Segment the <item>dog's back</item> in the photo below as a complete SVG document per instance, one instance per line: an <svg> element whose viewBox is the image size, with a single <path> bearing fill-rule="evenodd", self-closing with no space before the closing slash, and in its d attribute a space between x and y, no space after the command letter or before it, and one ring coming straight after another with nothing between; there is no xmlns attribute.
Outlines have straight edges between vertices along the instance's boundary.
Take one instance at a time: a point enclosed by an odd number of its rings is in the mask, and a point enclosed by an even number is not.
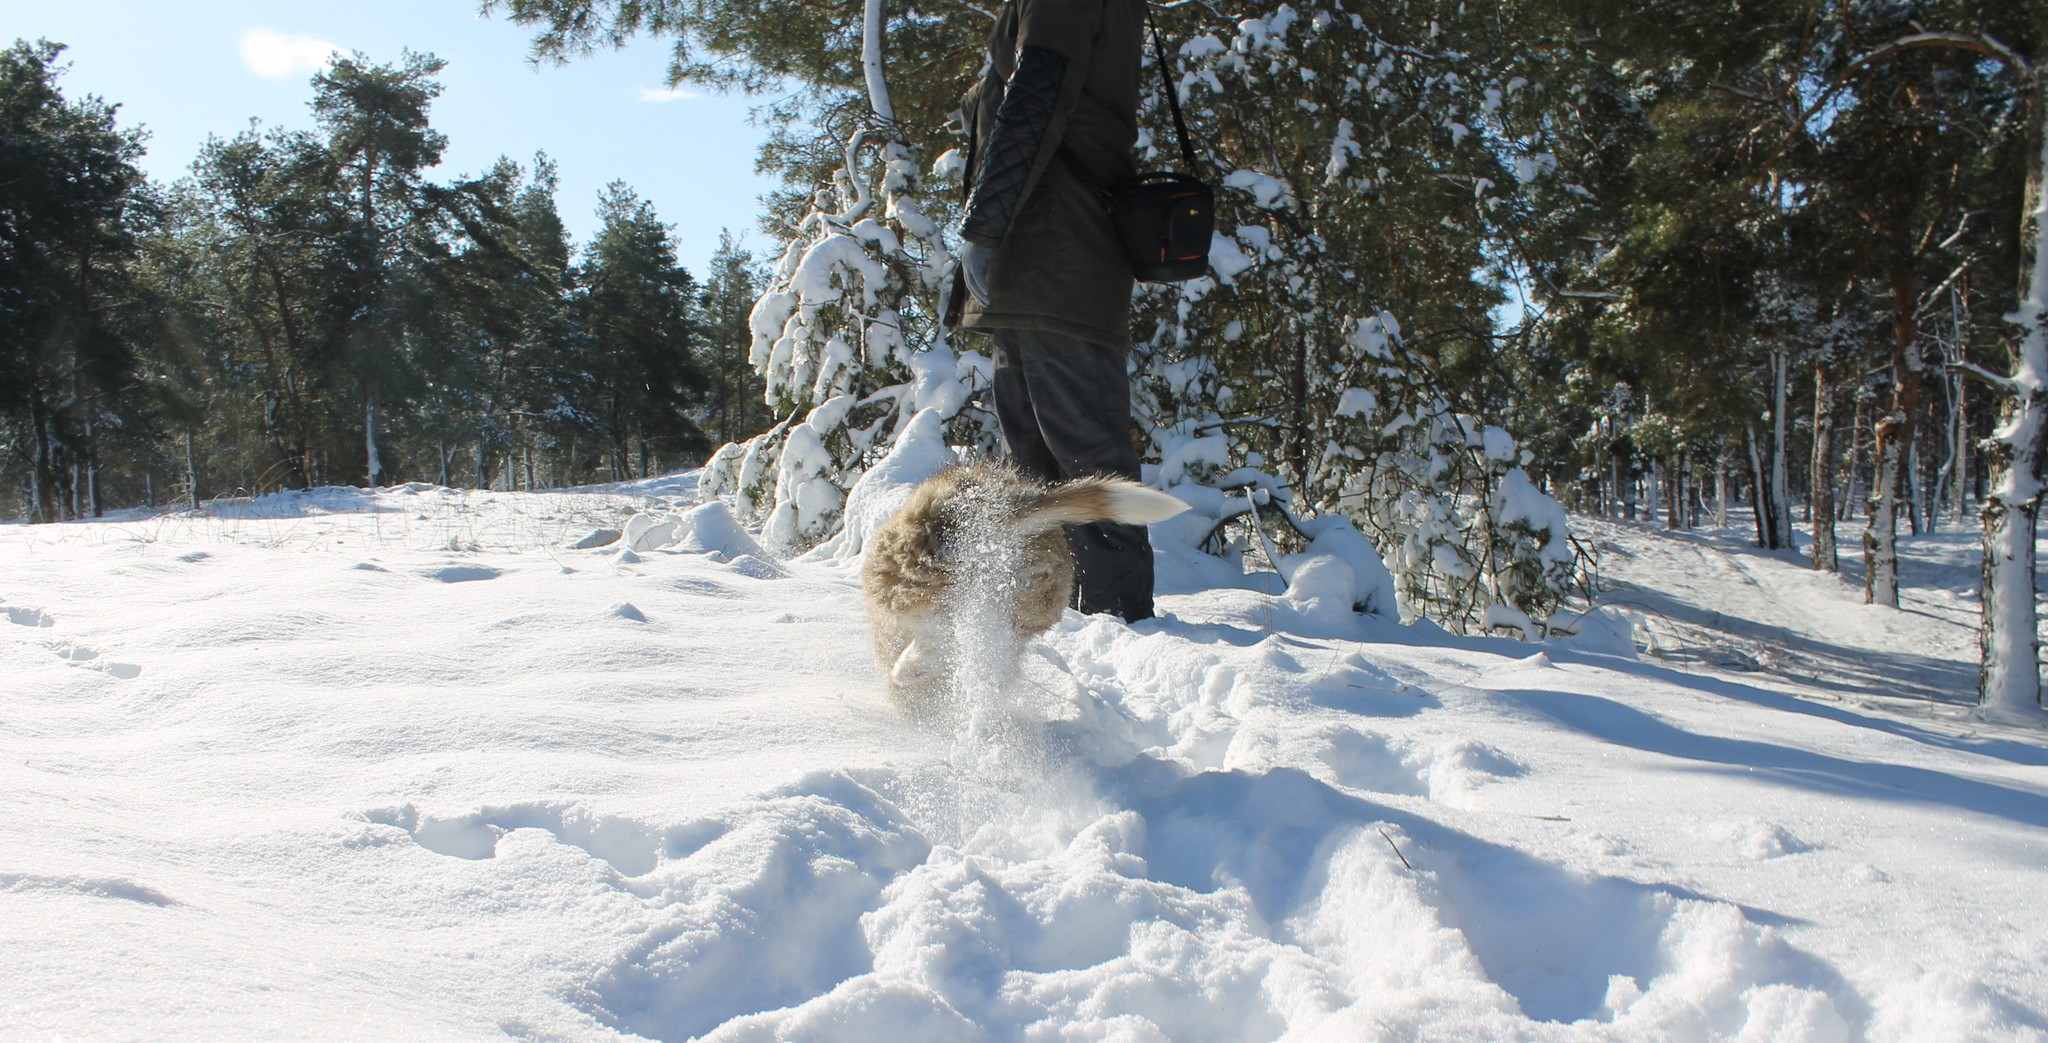
<svg viewBox="0 0 2048 1043"><path fill-rule="evenodd" d="M898 697L906 697L943 681L953 613L965 606L993 610L1007 617L1010 647L993 654L1015 655L1024 645L1058 621L1073 592L1073 567L1061 526L1102 521L1148 524L1176 515L1186 506L1175 498L1119 478L1086 478L1046 488L1001 465L978 464L948 469L923 483L868 543L862 578L878 659Z"/></svg>

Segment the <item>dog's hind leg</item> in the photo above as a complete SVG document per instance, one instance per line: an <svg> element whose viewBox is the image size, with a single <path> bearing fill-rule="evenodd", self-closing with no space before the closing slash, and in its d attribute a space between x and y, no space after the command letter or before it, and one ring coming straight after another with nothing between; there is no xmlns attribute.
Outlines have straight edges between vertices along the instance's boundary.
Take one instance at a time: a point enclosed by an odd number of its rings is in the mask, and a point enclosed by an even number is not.
<svg viewBox="0 0 2048 1043"><path fill-rule="evenodd" d="M913 638L907 642L891 665L889 675L891 686L900 693L921 688L929 684L933 678L939 664L932 662L928 647L917 639Z"/></svg>

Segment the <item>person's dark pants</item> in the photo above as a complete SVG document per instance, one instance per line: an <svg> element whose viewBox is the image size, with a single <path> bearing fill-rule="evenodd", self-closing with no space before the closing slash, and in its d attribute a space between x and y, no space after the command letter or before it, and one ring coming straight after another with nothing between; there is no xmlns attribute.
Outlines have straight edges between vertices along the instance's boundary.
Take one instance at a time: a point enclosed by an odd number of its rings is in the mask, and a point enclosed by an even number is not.
<svg viewBox="0 0 2048 1043"><path fill-rule="evenodd" d="M1024 474L1048 483L1095 475L1140 479L1139 457L1130 432L1129 381L1123 354L1070 336L1040 331L1003 328L995 331L993 391L998 418L1014 464ZM1116 614L1131 622L1153 616L1153 560L1145 526L1101 523L1065 528L1076 566L1075 606L1085 613Z"/></svg>

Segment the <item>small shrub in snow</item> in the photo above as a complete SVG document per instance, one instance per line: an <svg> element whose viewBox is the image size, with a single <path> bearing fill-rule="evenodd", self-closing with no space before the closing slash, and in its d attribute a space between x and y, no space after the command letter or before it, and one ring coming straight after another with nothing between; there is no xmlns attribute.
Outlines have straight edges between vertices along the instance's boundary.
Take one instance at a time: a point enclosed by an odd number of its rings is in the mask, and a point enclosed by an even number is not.
<svg viewBox="0 0 2048 1043"><path fill-rule="evenodd" d="M936 319L950 256L938 226L919 206L920 178L907 146L891 138L874 145L881 161L877 184L870 184L860 165L870 132L862 130L849 143L832 192L821 192L752 313L750 362L764 376L768 401L784 419L759 437L719 448L707 466L707 490L732 495L742 519L760 526L770 547L780 553L803 552L829 539L842 527L847 497L863 471L885 453L919 412L932 409L954 443L987 450L997 441L993 415L978 401L990 378L990 362L975 352L955 353Z"/></svg>

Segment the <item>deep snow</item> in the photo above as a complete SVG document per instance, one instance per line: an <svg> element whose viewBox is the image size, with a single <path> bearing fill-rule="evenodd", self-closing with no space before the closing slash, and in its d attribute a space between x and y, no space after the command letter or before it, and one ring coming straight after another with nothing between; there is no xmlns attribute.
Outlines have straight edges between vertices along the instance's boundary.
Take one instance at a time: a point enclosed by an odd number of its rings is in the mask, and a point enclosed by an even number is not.
<svg viewBox="0 0 2048 1043"><path fill-rule="evenodd" d="M2048 754L2040 729L1992 729L1966 719L1974 653L1969 534L1905 540L1907 609L1865 609L1855 584L1743 546L1740 532L1685 534L1578 518L1618 604L1642 623L1540 645L1342 618L1255 589L1208 589L1214 574L1169 552L1161 557L1164 619L1132 627L1072 615L1032 651L996 728L908 721L887 702L870 656L852 560L774 561L697 497L685 476L570 494L469 493L414 485L213 503L204 512L0 530L0 1036L35 1038L517 1037L760 1040L2048 1039ZM596 529L623 530L623 542L571 550Z"/></svg>

